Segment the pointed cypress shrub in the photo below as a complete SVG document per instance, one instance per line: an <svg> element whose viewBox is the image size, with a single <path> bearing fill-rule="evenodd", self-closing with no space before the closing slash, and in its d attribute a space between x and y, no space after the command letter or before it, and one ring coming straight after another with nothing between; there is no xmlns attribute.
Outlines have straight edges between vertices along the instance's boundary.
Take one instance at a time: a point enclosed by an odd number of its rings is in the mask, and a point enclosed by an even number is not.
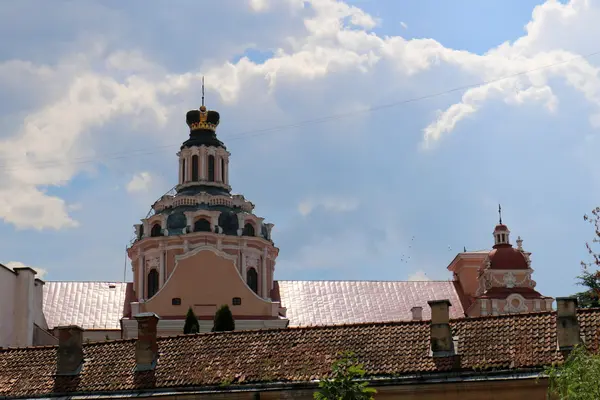
<svg viewBox="0 0 600 400"><path fill-rule="evenodd" d="M231 331L235 330L235 323L231 312L228 305L222 305L215 314L214 321L213 332Z"/></svg>
<svg viewBox="0 0 600 400"><path fill-rule="evenodd" d="M199 333L199 324L198 320L193 311L191 307L188 310L185 321L183 334Z"/></svg>

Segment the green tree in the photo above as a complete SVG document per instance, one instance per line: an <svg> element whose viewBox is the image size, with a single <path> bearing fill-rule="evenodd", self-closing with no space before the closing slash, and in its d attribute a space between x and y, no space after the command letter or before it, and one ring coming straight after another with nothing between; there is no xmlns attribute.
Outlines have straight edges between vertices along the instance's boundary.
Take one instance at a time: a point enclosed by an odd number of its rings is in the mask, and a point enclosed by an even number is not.
<svg viewBox="0 0 600 400"><path fill-rule="evenodd" d="M199 331L199 324L198 320L193 311L191 307L188 310L185 321L183 334L187 334L198 333Z"/></svg>
<svg viewBox="0 0 600 400"><path fill-rule="evenodd" d="M231 331L235 330L235 324L232 313L227 305L222 305L216 312L214 317L214 321L213 332Z"/></svg>
<svg viewBox="0 0 600 400"><path fill-rule="evenodd" d="M332 365L332 373L330 378L319 383L319 391L314 393L315 400L372 400L376 390L368 387L368 382L359 381L364 378L365 372L362 364L359 364L357 359L353 353L344 351Z"/></svg>
<svg viewBox="0 0 600 400"><path fill-rule="evenodd" d="M600 243L600 206L591 211L590 215L584 215L584 220L588 222L594 226L594 237L591 242L586 242L586 249L591 258L590 262L581 262L582 270L582 274L578 277L578 284L586 288L585 290L576 294L578 301L579 307L600 307L600 270L600 254L594 250L595 244Z"/></svg>
<svg viewBox="0 0 600 400"><path fill-rule="evenodd" d="M560 365L556 365L546 368L545 373L547 375L549 383L549 393L562 400L595 400L600 399L600 355L595 354L588 352L586 348L580 345L575 347L565 362Z"/></svg>

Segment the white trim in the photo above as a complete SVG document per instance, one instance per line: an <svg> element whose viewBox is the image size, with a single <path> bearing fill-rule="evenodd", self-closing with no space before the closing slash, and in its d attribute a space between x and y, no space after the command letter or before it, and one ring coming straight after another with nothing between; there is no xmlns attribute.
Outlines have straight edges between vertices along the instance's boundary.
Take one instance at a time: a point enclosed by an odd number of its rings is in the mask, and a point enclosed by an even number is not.
<svg viewBox="0 0 600 400"><path fill-rule="evenodd" d="M234 256L217 249L213 246L209 245L202 245L197 247L196 247L189 251L183 254L177 255L175 256L175 260L176 264L173 273L174 275L176 268L177 270L177 265L178 261L191 257L196 255L202 251L210 251L220 257L233 261L234 264L237 268L237 256Z"/></svg>
<svg viewBox="0 0 600 400"><path fill-rule="evenodd" d="M506 303L504 308L504 312L513 313L519 313L528 311L528 309L525 298L519 294L513 293L506 298ZM512 305L512 301L515 299L519 301L519 305L516 307Z"/></svg>

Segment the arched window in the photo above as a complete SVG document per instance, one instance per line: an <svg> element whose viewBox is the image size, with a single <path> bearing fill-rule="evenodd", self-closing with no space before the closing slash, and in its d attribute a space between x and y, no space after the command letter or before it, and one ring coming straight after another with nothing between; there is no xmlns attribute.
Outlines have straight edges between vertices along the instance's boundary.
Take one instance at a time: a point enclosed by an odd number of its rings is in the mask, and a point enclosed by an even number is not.
<svg viewBox="0 0 600 400"><path fill-rule="evenodd" d="M251 223L247 223L244 225L243 232L243 236L255 236L255 231L254 227Z"/></svg>
<svg viewBox="0 0 600 400"><path fill-rule="evenodd" d="M258 293L258 277L257 272L255 268L249 268L247 271L246 277L247 285L256 293Z"/></svg>
<svg viewBox="0 0 600 400"><path fill-rule="evenodd" d="M225 183L226 182L225 175L225 162L223 158L222 157L220 161L221 167L221 182Z"/></svg>
<svg viewBox="0 0 600 400"><path fill-rule="evenodd" d="M209 221L203 218L201 218L194 222L194 232L211 232L211 225Z"/></svg>
<svg viewBox="0 0 600 400"><path fill-rule="evenodd" d="M151 230L151 234L150 235L151 237L155 237L162 236L161 227L161 225L157 223L155 224L154 224Z"/></svg>
<svg viewBox="0 0 600 400"><path fill-rule="evenodd" d="M211 181L215 181L215 158L213 155L209 155L208 158L208 180Z"/></svg>
<svg viewBox="0 0 600 400"><path fill-rule="evenodd" d="M158 272L154 269L153 269L148 273L147 280L147 297L148 299L154 296L158 290L159 286L159 277Z"/></svg>
<svg viewBox="0 0 600 400"><path fill-rule="evenodd" d="M184 158L182 161L182 183L185 183L186 179L186 161Z"/></svg>
<svg viewBox="0 0 600 400"><path fill-rule="evenodd" d="M192 181L198 181L198 165L199 167L198 160L198 156L193 154L191 162L192 164Z"/></svg>

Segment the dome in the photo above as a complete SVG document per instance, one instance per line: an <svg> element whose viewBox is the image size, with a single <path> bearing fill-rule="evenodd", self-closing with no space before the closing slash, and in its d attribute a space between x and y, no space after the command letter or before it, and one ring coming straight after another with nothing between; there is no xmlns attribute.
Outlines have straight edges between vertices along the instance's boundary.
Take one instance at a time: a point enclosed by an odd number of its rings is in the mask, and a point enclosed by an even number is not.
<svg viewBox="0 0 600 400"><path fill-rule="evenodd" d="M510 245L500 245L493 249L488 255L490 262L490 269L502 269L506 270L511 269L529 269L528 264L524 254Z"/></svg>
<svg viewBox="0 0 600 400"><path fill-rule="evenodd" d="M494 232L509 232L509 230L507 226L503 224L499 224L495 226Z"/></svg>

